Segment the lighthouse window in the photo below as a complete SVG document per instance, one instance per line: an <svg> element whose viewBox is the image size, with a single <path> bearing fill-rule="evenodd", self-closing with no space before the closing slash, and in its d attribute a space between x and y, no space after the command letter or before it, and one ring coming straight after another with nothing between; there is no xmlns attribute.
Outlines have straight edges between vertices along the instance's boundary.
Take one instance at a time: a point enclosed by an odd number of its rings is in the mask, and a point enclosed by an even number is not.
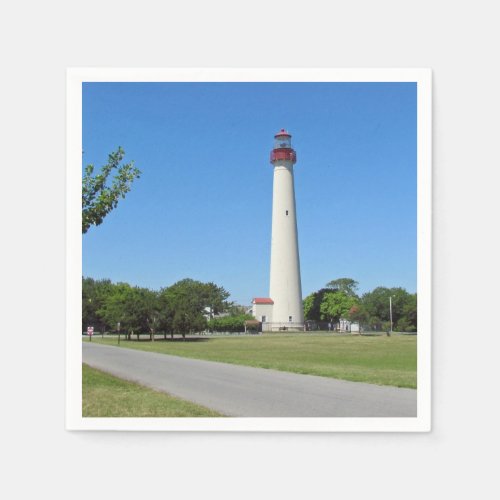
<svg viewBox="0 0 500 500"><path fill-rule="evenodd" d="M286 210L286 216L288 216L288 210Z"/></svg>
<svg viewBox="0 0 500 500"><path fill-rule="evenodd" d="M289 322L292 322L292 316L289 316Z"/></svg>
<svg viewBox="0 0 500 500"><path fill-rule="evenodd" d="M287 148L291 148L291 137L285 136L280 136L275 138L274 147L280 149Z"/></svg>

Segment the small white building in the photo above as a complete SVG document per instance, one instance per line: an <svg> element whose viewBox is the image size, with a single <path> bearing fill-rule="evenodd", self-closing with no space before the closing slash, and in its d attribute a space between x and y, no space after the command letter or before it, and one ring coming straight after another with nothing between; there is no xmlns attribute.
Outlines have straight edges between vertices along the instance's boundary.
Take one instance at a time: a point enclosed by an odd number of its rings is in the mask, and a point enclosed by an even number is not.
<svg viewBox="0 0 500 500"><path fill-rule="evenodd" d="M360 333L360 326L358 322L353 322L349 320L342 318L339 321L338 325L338 329L342 332Z"/></svg>
<svg viewBox="0 0 500 500"><path fill-rule="evenodd" d="M350 328L351 334L360 333L360 326L358 322L351 322Z"/></svg>
<svg viewBox="0 0 500 500"><path fill-rule="evenodd" d="M254 298L252 301L252 314L256 320L260 321L263 327L262 330L265 331L264 324L267 323L272 323L273 320L272 317L274 302L271 298Z"/></svg>

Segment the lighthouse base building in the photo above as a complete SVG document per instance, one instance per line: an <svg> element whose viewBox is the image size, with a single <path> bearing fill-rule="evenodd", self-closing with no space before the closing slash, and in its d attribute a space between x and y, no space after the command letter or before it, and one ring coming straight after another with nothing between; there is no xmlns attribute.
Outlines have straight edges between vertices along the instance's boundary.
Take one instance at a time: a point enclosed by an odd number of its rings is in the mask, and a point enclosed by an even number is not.
<svg viewBox="0 0 500 500"><path fill-rule="evenodd" d="M261 323L263 332L295 331L304 331L304 321L298 322L294 322L291 316L288 321L273 321L273 311L274 301L270 298L254 298L252 301L252 314L256 320L257 320Z"/></svg>
<svg viewBox="0 0 500 500"><path fill-rule="evenodd" d="M273 198L270 276L270 293L268 298L254 298L252 302L252 313L255 318L262 323L262 331L304 330L304 326L297 225L294 183L294 165L296 161L296 154L291 145L291 135L283 129L275 135L274 148L271 152L270 161L274 168L273 179Z"/></svg>

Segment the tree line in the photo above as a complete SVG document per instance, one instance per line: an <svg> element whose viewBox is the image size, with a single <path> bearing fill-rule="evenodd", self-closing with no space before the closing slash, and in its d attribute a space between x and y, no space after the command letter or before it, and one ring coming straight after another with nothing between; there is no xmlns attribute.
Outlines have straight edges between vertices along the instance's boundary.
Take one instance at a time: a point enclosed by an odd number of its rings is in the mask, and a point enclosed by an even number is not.
<svg viewBox="0 0 500 500"><path fill-rule="evenodd" d="M207 330L215 332L243 332L245 321L254 317L247 314L244 307L236 305L229 301L229 292L212 282L205 283L190 279L184 279L159 290L153 290L124 283L113 283L108 279L96 280L89 277L82 277L82 332L92 325L99 332L121 333L127 336L148 334L152 341L157 333L165 336L183 335ZM417 332L417 295L408 293L405 289L399 287L393 288L379 287L360 296L357 293L358 283L349 277L329 281L325 287L304 298L304 316L306 320L336 324L342 319L359 322L364 329L384 331L390 328L389 297L392 301L393 330L403 332ZM226 314L221 317L216 317L222 313Z"/></svg>
<svg viewBox="0 0 500 500"><path fill-rule="evenodd" d="M98 332L110 332L124 334L130 339L132 335L149 334L151 341L157 333L172 336L179 334L185 338L186 334L207 330L218 331L243 331L244 321L253 317L244 314L244 309L228 301L229 292L212 282L206 283L190 279L183 279L170 286L155 290L131 285L127 283L113 283L107 279L98 280L88 277L82 277L82 331L86 331L88 326L93 326ZM228 313L228 318L214 318L221 313Z"/></svg>
<svg viewBox="0 0 500 500"><path fill-rule="evenodd" d="M311 294L304 299L304 316L306 320L313 320L319 322L328 322L336 325L341 318L358 322L367 330L390 330L390 299L392 302L392 313L393 329L402 332L417 332L417 294L412 294L400 287L389 288L379 287L360 296L357 294L358 282L350 278L341 278L328 282L325 287Z"/></svg>

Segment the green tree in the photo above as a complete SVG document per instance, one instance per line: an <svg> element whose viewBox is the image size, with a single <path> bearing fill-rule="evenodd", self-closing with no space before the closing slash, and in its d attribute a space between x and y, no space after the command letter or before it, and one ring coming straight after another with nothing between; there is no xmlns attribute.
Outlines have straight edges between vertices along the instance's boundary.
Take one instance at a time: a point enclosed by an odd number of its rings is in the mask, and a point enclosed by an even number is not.
<svg viewBox="0 0 500 500"><path fill-rule="evenodd" d="M162 310L162 306L160 301L159 292L151 290L147 288L139 288L136 292L138 304L138 312L141 331L148 332L150 335L150 340L154 342L154 337L160 327L162 316L167 312Z"/></svg>
<svg viewBox="0 0 500 500"><path fill-rule="evenodd" d="M170 334L173 339L173 312L172 305L173 305L170 294L167 293L168 288L162 288L158 293L158 301L160 312L158 327L158 331L163 332L165 339L167 333L171 333Z"/></svg>
<svg viewBox="0 0 500 500"><path fill-rule="evenodd" d="M325 293L329 291L328 289L323 289L312 293L305 298L303 302L304 312L304 318L307 320L322 321L321 310L320 311L321 306Z"/></svg>
<svg viewBox="0 0 500 500"><path fill-rule="evenodd" d="M311 294L305 298L303 302L304 308L304 316L306 320L325 321L336 323L342 318L350 319L350 312L353 307L358 305L358 298L350 293L336 288L324 288Z"/></svg>
<svg viewBox="0 0 500 500"><path fill-rule="evenodd" d="M217 286L214 282L210 282L203 285L204 287L204 299L205 305L209 310L209 317L212 318L216 315L226 311L231 305L227 300L230 295L223 287Z"/></svg>
<svg viewBox="0 0 500 500"><path fill-rule="evenodd" d="M141 172L132 162L120 165L126 152L120 147L115 151L108 155L108 163L102 167L100 173L95 173L94 165L87 165L84 170L84 175L82 181L82 233L86 233L91 225L97 226L101 224L106 215L117 206L119 199L124 197L130 191L132 183L135 179L140 177ZM115 176L110 178L113 171Z"/></svg>
<svg viewBox="0 0 500 500"><path fill-rule="evenodd" d="M98 312L102 307L106 298L111 292L114 285L108 279L96 280L92 278L88 278L82 277L82 331L85 331L88 326L92 326L100 331L105 331L108 326L105 321Z"/></svg>
<svg viewBox="0 0 500 500"><path fill-rule="evenodd" d="M101 317L105 319L106 323L116 328L116 324L120 323L121 329L125 331L130 340L132 334L140 332L144 324L140 289L137 287L132 287L126 283L119 283L114 285L112 291L105 299L102 308L97 312Z"/></svg>
<svg viewBox="0 0 500 500"><path fill-rule="evenodd" d="M185 340L187 333L191 333L205 329L207 324L206 318L190 304L187 302L181 302L175 307L172 323L172 328L174 333L181 334L184 340Z"/></svg>
<svg viewBox="0 0 500 500"><path fill-rule="evenodd" d="M327 283L326 287L330 289L337 290L346 294L350 296L357 296L357 291L359 283L353 279L349 278L338 278Z"/></svg>
<svg viewBox="0 0 500 500"><path fill-rule="evenodd" d="M324 293L320 308L321 320L327 320L333 323L337 323L342 318L348 318L351 308L357 304L357 298L347 294L346 292L338 290L331 290Z"/></svg>
<svg viewBox="0 0 500 500"><path fill-rule="evenodd" d="M369 323L371 327L381 328L390 325L390 297L392 297L392 313L393 325L397 326L401 320L405 320L400 325L406 329L412 327L416 328L417 299L416 294L410 294L404 289L400 287L389 288L383 287L378 287L370 292L364 294L361 299L361 303L369 318Z"/></svg>
<svg viewBox="0 0 500 500"><path fill-rule="evenodd" d="M208 305L209 300L207 292L207 285L201 282L190 279L184 279L161 291L161 301L168 311L165 323L167 323L172 335L175 333L182 334L184 340L186 333L203 330L206 326L206 319L204 315L204 310Z"/></svg>
<svg viewBox="0 0 500 500"><path fill-rule="evenodd" d="M402 316L399 320L396 325L396 330L402 332L417 332L417 294L410 294L407 298L406 302L403 306Z"/></svg>

